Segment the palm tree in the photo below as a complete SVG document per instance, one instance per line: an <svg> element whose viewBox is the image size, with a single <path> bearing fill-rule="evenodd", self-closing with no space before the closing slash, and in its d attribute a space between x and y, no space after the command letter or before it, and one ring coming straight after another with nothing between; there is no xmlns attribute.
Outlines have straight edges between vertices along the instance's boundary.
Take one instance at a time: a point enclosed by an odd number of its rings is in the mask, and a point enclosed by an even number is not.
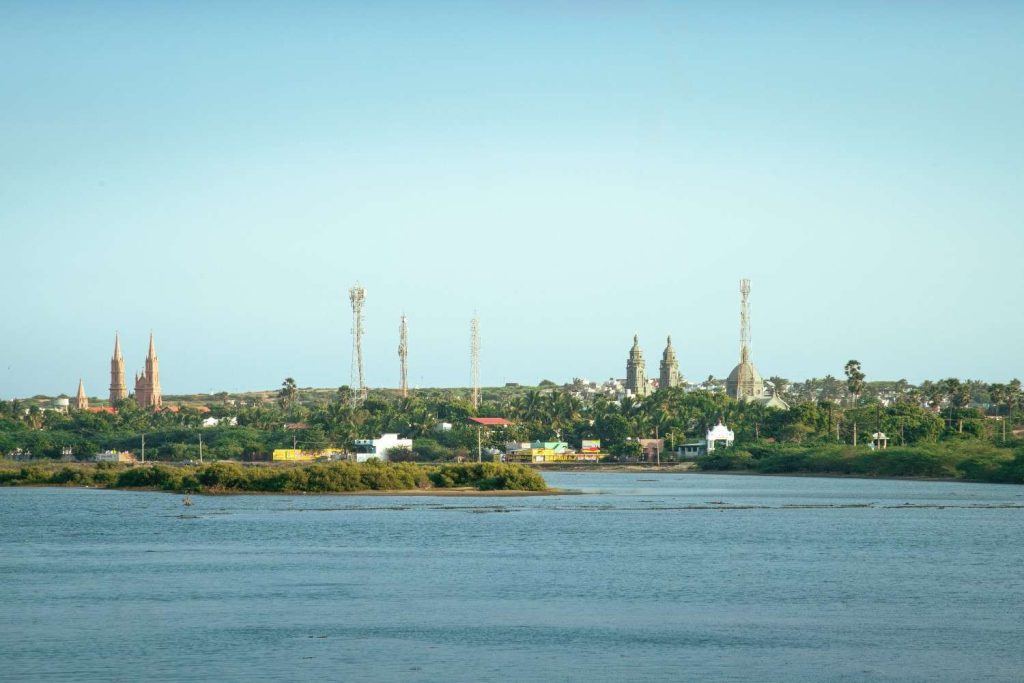
<svg viewBox="0 0 1024 683"><path fill-rule="evenodd" d="M298 389L295 380L289 377L284 380L281 388L278 392L278 401L283 407L290 411L292 410L298 398Z"/></svg>
<svg viewBox="0 0 1024 683"><path fill-rule="evenodd" d="M863 392L865 387L865 375L861 370L861 365L859 361L851 359L843 368L847 378L847 389L854 398L853 404L856 408L857 400Z"/></svg>

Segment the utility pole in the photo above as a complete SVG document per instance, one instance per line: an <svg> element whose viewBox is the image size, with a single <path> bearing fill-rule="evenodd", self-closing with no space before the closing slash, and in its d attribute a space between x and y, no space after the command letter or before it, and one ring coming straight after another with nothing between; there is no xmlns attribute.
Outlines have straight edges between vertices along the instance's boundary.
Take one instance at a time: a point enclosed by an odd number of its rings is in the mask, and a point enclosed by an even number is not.
<svg viewBox="0 0 1024 683"><path fill-rule="evenodd" d="M876 406L876 433L881 434L881 405L879 402Z"/></svg>
<svg viewBox="0 0 1024 683"><path fill-rule="evenodd" d="M203 445L202 434L200 431L199 438L199 459L201 465L203 462Z"/></svg>
<svg viewBox="0 0 1024 683"><path fill-rule="evenodd" d="M141 462L145 464L145 435L143 432L141 435Z"/></svg>
<svg viewBox="0 0 1024 683"><path fill-rule="evenodd" d="M482 427L478 426L478 463L482 461Z"/></svg>
<svg viewBox="0 0 1024 683"><path fill-rule="evenodd" d="M856 447L857 445L857 423L858 422L854 421L853 426L853 446Z"/></svg>

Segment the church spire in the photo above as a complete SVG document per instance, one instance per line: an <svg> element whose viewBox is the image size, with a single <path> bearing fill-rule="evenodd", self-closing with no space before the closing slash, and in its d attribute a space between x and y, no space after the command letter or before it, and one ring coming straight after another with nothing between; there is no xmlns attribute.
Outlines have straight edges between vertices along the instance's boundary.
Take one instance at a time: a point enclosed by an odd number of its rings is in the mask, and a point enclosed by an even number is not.
<svg viewBox="0 0 1024 683"><path fill-rule="evenodd" d="M140 407L149 409L158 410L162 407L162 395L159 377L159 365L156 353L153 332L150 333L149 349L142 374L136 376L135 389L135 396Z"/></svg>
<svg viewBox="0 0 1024 683"><path fill-rule="evenodd" d="M75 400L75 408L78 410L86 410L88 407L88 398L85 393L83 380L80 378L77 394Z"/></svg>
<svg viewBox="0 0 1024 683"><path fill-rule="evenodd" d="M124 363L119 340L119 335L116 331L115 336L115 345L113 355L111 361L111 381L109 391L109 402L113 406L126 398L128 394L125 382L125 376Z"/></svg>

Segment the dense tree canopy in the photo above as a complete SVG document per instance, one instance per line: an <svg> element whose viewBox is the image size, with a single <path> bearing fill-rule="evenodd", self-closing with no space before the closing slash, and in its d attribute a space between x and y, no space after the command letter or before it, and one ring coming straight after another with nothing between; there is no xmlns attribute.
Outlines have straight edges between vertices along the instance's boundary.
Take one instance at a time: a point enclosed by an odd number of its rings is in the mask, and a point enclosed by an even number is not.
<svg viewBox="0 0 1024 683"><path fill-rule="evenodd" d="M55 458L68 454L83 460L105 449L128 450L140 454L143 433L148 459L187 460L197 459L201 432L207 459L230 459L265 456L274 448L348 448L354 440L391 432L414 439L414 448L402 458L445 462L476 451L478 428L466 419L473 415L506 417L514 423L511 427L484 430L480 435L486 446L499 447L507 441L562 440L577 448L583 439L600 439L605 452L631 454L626 444L639 438L664 437L669 452L679 444L699 438L720 419L737 433L737 446L756 444L828 445L845 444L869 442L873 431L886 432L892 446L912 446L950 440L978 439L996 442L1011 438L1024 404L1020 381L994 384L948 379L912 387L904 380L885 383L864 382L858 364L847 368L852 384L828 376L795 384L776 376L771 384L792 406L787 412L765 407L761 403L733 401L712 384L693 390L669 387L641 400L629 396L617 401L601 394L585 400L573 387L485 389L480 407L475 411L464 390L415 390L406 399L389 390L372 391L364 401L356 401L346 386L334 392L299 388L291 377L268 400L229 402L227 393L211 397L208 414L188 405L156 413L140 409L131 398L119 404L117 413L76 411L65 414L19 400L0 402L0 454ZM201 426L205 416L237 418L237 425ZM855 408L847 398L859 392Z"/></svg>

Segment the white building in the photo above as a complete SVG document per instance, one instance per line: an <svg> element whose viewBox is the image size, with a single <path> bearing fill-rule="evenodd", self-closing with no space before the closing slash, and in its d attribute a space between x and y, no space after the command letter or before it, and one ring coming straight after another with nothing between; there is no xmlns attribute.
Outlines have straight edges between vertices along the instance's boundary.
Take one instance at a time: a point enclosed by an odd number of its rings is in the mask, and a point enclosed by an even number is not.
<svg viewBox="0 0 1024 683"><path fill-rule="evenodd" d="M721 446L727 448L732 447L735 437L733 430L731 430L720 421L707 432L704 440L681 445L677 452L686 457L697 457L707 455L715 451L716 447Z"/></svg>
<svg viewBox="0 0 1024 683"><path fill-rule="evenodd" d="M212 427L220 425L224 425L237 426L237 417L225 417L221 418L211 417L205 417L202 422L202 427Z"/></svg>
<svg viewBox="0 0 1024 683"><path fill-rule="evenodd" d="M392 448L407 448L411 450L413 445L413 440L399 438L397 433L388 433L376 439L360 439L354 441L357 462L365 462L372 459L377 459L385 461L389 460L388 453Z"/></svg>

